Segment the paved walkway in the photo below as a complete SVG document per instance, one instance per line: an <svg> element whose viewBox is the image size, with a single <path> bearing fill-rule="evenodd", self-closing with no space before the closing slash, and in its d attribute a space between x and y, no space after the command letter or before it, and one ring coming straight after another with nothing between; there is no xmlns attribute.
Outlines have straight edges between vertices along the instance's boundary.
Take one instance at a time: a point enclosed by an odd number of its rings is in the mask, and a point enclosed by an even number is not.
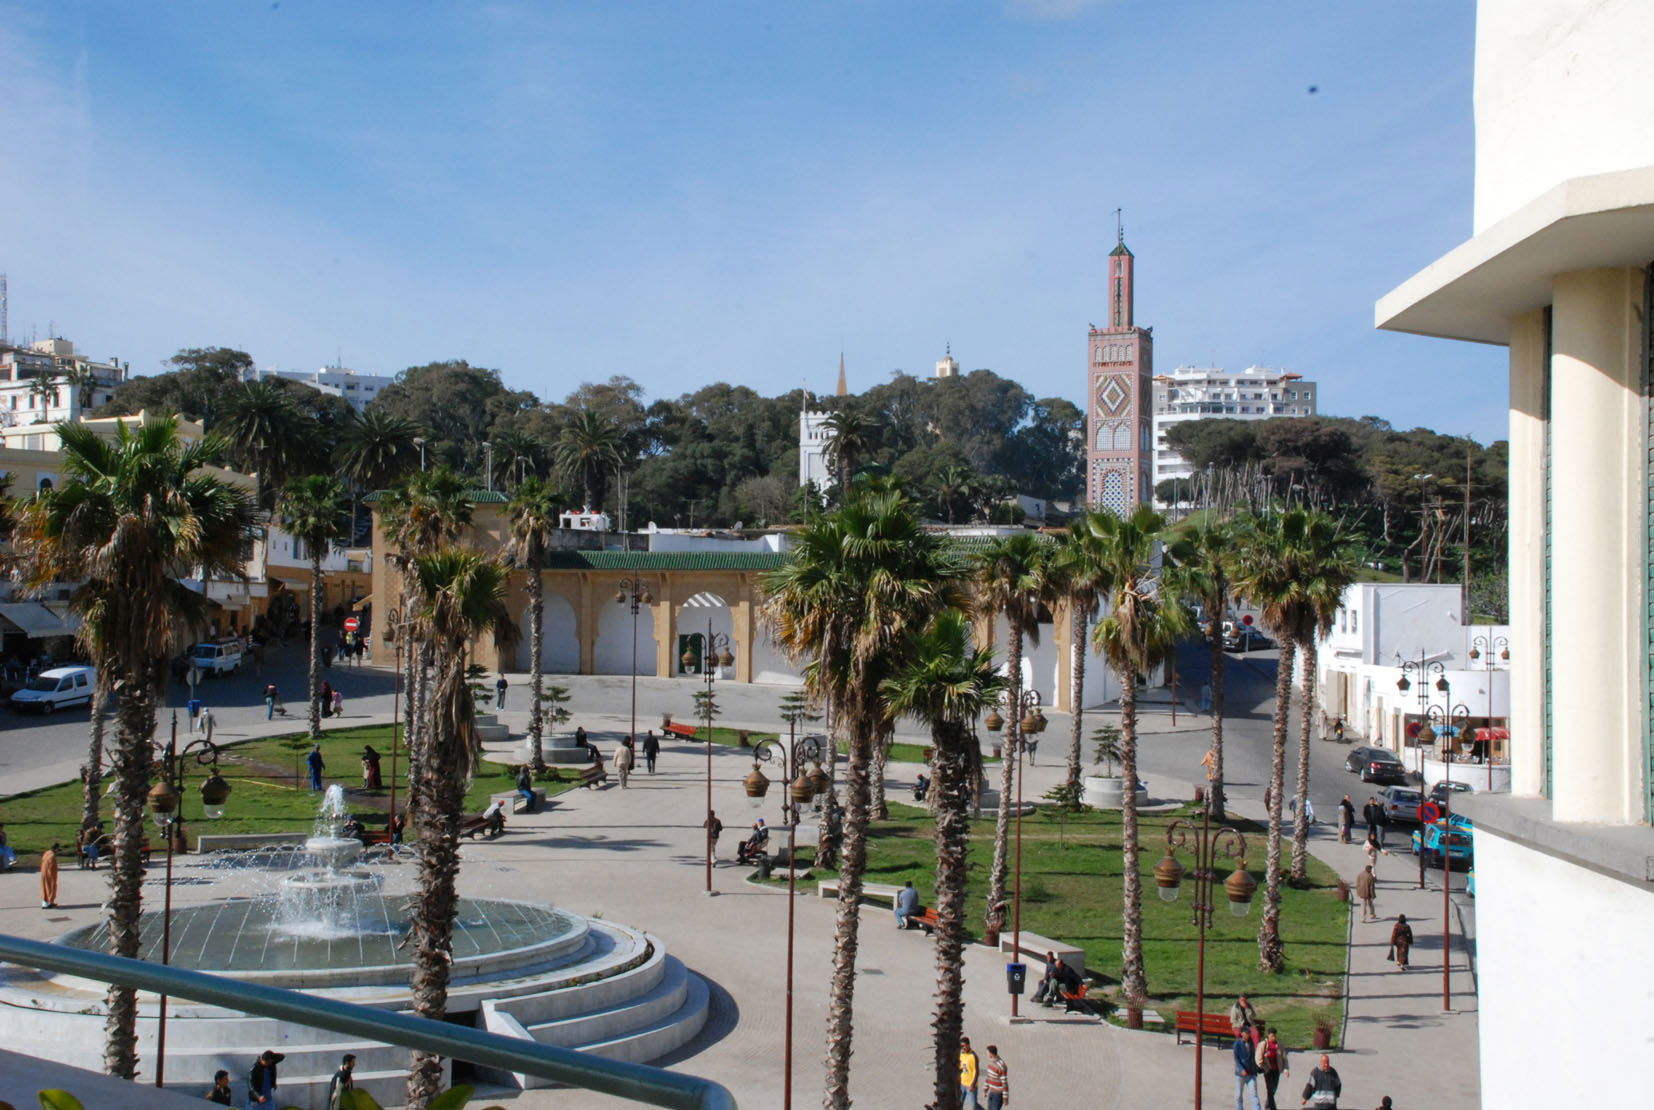
<svg viewBox="0 0 1654 1110"><path fill-rule="evenodd" d="M648 929L714 986L714 1014L707 1031L666 1064L723 1081L746 1107L778 1107L782 1072L787 895L746 884L747 870L726 862L714 872L715 897L705 896L700 831L707 757L700 745L664 744L658 776L637 775L632 789L566 792L544 813L514 818L504 839L465 847L465 892L533 897ZM1469 971L1455 975L1454 1011L1442 1014L1440 994L1440 891L1418 892L1410 855L1385 859L1378 907L1386 914L1405 912L1416 927L1415 970L1403 975L1383 960L1390 924L1354 925L1347 1049L1334 1055L1351 1106L1372 1106L1389 1093L1399 1105L1476 1106L1476 1018ZM997 1043L1011 1066L1016 1102L1023 1106L1191 1106L1192 1048L1161 1034L1137 1033L1036 1009L1037 1020L1010 1025L1001 956L977 946L966 953L966 1031L978 1045ZM916 1108L928 1101L928 1021L935 978L931 945L921 934L896 931L888 910L865 906L857 990L853 1095L860 1106ZM794 1094L799 1107L818 1103L834 903L800 894L796 907ZM42 913L32 875L0 879L0 923L19 935L47 938L97 918L105 892L103 876L70 868L63 873L63 911ZM1145 720L1145 775L1156 798L1188 798L1193 788L1177 769L1195 769L1206 746L1205 721L1182 713L1177 727L1151 713ZM759 815L780 821L779 791L755 811L739 787L751 764L736 749L713 750L714 803L726 825L723 852L732 854L737 830ZM601 741L617 739L628 728L629 679L569 678L578 720ZM782 688L721 686L722 724L772 728ZM647 679L639 683L639 724L658 724L663 710L688 718L694 683ZM1036 798L1059 779L1068 718L1053 712L1037 766L1028 768L1026 795ZM221 738L291 731L292 723L264 723L262 705L218 710ZM1322 824L1312 842L1314 852L1352 880L1362 856ZM564 1091L522 1093L513 1106L573 1108L626 1105L608 1097ZM1234 1091L1226 1053L1208 1048L1205 1063L1207 1105L1224 1106ZM503 719L519 732L525 721L526 676L514 676ZM388 698L355 701L346 725L389 716ZM13 791L74 775L76 760L38 773L43 782L8 782ZM1237 789L1234 806L1246 816L1261 816L1260 790ZM1295 1056L1292 1083L1301 1085L1314 1061L1308 1053ZM894 790L912 781L918 767L893 765ZM496 746L502 759L521 751L515 742Z"/></svg>

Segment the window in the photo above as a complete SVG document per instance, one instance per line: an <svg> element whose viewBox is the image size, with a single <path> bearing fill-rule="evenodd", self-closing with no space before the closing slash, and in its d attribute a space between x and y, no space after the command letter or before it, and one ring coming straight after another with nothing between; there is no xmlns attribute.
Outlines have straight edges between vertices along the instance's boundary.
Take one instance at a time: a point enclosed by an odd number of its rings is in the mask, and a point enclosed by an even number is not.
<svg viewBox="0 0 1654 1110"><path fill-rule="evenodd" d="M1359 616L1358 611L1352 610L1350 613L1350 624L1349 631L1353 634L1358 632L1358 620Z"/></svg>

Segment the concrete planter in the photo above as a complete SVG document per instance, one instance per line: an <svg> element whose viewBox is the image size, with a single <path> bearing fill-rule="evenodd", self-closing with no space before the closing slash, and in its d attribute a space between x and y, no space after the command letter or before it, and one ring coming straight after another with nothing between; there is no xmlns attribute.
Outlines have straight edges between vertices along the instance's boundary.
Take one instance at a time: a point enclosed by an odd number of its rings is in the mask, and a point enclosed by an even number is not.
<svg viewBox="0 0 1654 1110"><path fill-rule="evenodd" d="M1085 776L1083 780L1083 800L1085 804L1097 809L1118 809L1122 807L1125 781L1122 777ZM1137 801L1139 805L1146 804L1148 799L1147 792L1140 788L1137 792Z"/></svg>

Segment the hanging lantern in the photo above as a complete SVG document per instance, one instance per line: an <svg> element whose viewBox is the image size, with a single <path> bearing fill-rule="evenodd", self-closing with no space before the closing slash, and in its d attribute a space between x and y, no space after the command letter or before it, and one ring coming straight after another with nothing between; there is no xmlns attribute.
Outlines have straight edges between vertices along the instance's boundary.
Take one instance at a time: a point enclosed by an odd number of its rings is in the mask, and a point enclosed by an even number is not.
<svg viewBox="0 0 1654 1110"><path fill-rule="evenodd" d="M733 655L726 649L716 660L719 666L726 668L733 666L735 661Z"/></svg>
<svg viewBox="0 0 1654 1110"><path fill-rule="evenodd" d="M1244 862L1224 881L1224 887L1229 899L1231 912L1238 917L1247 915L1257 887L1257 882L1244 867Z"/></svg>
<svg viewBox="0 0 1654 1110"><path fill-rule="evenodd" d="M627 598L626 592L622 589L615 592L614 599L617 603L624 603Z"/></svg>
<svg viewBox="0 0 1654 1110"><path fill-rule="evenodd" d="M172 813L177 807L180 799L178 792L174 790L168 782L163 779L150 789L148 793L148 799L151 809L158 814Z"/></svg>
<svg viewBox="0 0 1654 1110"><path fill-rule="evenodd" d="M696 664L697 658L695 652L691 649L686 649L680 657L680 661L684 669L688 670Z"/></svg>
<svg viewBox="0 0 1654 1110"><path fill-rule="evenodd" d="M796 804L801 804L809 801L815 794L815 788L810 778L801 768L796 779L791 783L790 792L792 800Z"/></svg>
<svg viewBox="0 0 1654 1110"><path fill-rule="evenodd" d="M1025 713L1020 722L1021 730L1025 733L1037 733L1039 729L1039 719L1036 715L1034 710L1030 709Z"/></svg>
<svg viewBox="0 0 1654 1110"><path fill-rule="evenodd" d="M641 593L640 602L645 605L652 605L654 601L652 594L646 586Z"/></svg>
<svg viewBox="0 0 1654 1110"><path fill-rule="evenodd" d="M1034 713L1037 723L1037 727L1035 731L1042 734L1048 726L1048 720L1043 713L1042 709L1036 708Z"/></svg>
<svg viewBox="0 0 1654 1110"><path fill-rule="evenodd" d="M200 790L203 812L210 818L218 818L222 816L225 803L232 790L231 784L214 768L208 777L201 783Z"/></svg>
<svg viewBox="0 0 1654 1110"><path fill-rule="evenodd" d="M1153 868L1160 898L1168 902L1175 901L1178 895L1178 889L1185 873L1184 867L1169 850L1167 854Z"/></svg>
<svg viewBox="0 0 1654 1110"><path fill-rule="evenodd" d="M993 732L997 732L1001 730L1004 724L1004 719L999 713L996 707L989 711L983 722L986 728Z"/></svg>
<svg viewBox="0 0 1654 1110"><path fill-rule="evenodd" d="M743 781L743 786L747 796L754 799L762 799L767 793L770 783L766 776L765 777L755 761L752 771Z"/></svg>
<svg viewBox="0 0 1654 1110"><path fill-rule="evenodd" d="M828 791L830 787L830 780L819 759L808 776L812 789L812 796L818 796Z"/></svg>

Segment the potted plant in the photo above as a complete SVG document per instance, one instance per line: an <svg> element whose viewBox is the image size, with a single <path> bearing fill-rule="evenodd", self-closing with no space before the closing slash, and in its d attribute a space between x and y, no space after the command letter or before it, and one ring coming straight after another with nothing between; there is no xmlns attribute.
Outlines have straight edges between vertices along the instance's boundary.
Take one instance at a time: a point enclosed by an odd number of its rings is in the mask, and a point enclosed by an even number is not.
<svg viewBox="0 0 1654 1110"><path fill-rule="evenodd" d="M1313 1030L1313 1043L1316 1050L1324 1051L1332 1048L1333 1028L1326 1018L1317 1016Z"/></svg>
<svg viewBox="0 0 1654 1110"><path fill-rule="evenodd" d="M1100 809L1119 809L1122 803L1125 786L1124 779L1115 772L1121 757L1120 746L1123 734L1117 724L1109 723L1101 726L1094 731L1092 738L1094 742L1094 762L1102 765L1105 773L1101 775L1087 775L1084 779L1084 803ZM1146 793L1139 788L1139 802L1146 802Z"/></svg>

